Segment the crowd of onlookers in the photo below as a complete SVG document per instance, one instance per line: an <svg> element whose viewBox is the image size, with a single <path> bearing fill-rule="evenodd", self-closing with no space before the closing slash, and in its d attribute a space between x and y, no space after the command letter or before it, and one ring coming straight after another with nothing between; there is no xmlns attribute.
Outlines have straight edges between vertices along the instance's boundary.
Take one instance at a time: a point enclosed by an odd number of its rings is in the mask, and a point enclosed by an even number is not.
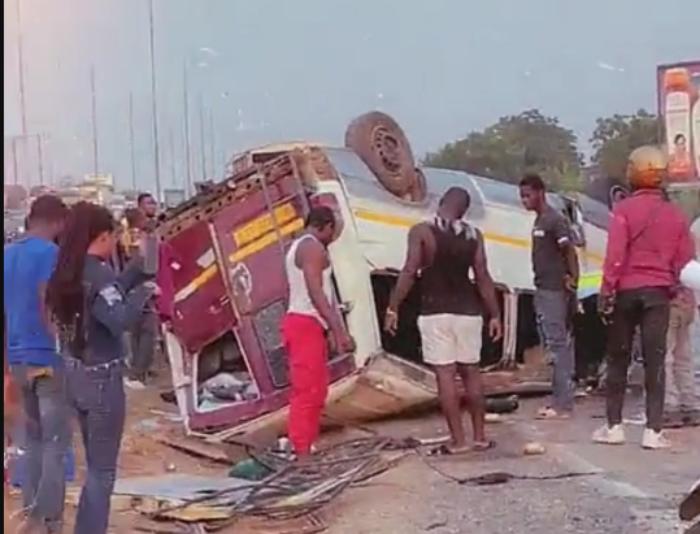
<svg viewBox="0 0 700 534"><path fill-rule="evenodd" d="M38 197L31 205L23 234L4 247L5 412L9 417L10 439L17 454L12 476L22 487L25 518L20 532L31 533L60 532L63 514L67 458L71 458L72 418L77 421L86 453L87 475L79 503L75 532L81 534L105 533L126 411L124 387L143 388L150 372L161 331L172 317L173 295L172 269L177 267L170 248L158 238L156 230L157 203L151 194L143 193L124 221L117 221L107 208L82 201L68 208L59 197L48 195Z"/></svg>
<svg viewBox="0 0 700 534"><path fill-rule="evenodd" d="M180 267L174 251L157 233L158 202L145 192L119 222L107 208L82 201L69 208L57 197L45 194L32 202L24 234L4 247L5 413L10 415L11 440L24 453L17 468L26 516L23 534L60 532L63 515L67 455L71 447L72 418L77 421L86 453L87 473L79 503L75 530L76 534L105 534L126 412L125 387L143 389L149 378L162 331L170 328L174 307L174 274ZM622 413L635 337L645 366L646 426L641 445L649 450L671 447L662 430L668 424L696 424L698 417L691 330L698 308L694 293L680 285L680 271L697 255L692 235L679 208L667 201L661 188L666 168L653 165L657 154L648 148L631 155L629 173L633 194L613 207L597 311L607 335L606 407L607 423L594 433L595 443L624 444ZM414 283L421 283L421 313L419 319L423 359L436 370L440 400L453 438L445 453L490 449L494 444L485 437L483 397L479 367L483 315L492 340L501 339L503 326L481 232L464 221L470 202L468 191L455 187L443 195L433 221L419 224L409 231L407 260L387 307L384 328L396 335L401 305ZM338 349L351 352L354 344L333 306L330 261L326 249L337 236L334 214L329 208L316 208L309 213L306 231L290 248L285 263L290 288L289 309L282 326L292 374L290 436L299 458L311 455L328 386L327 331ZM566 218L547 203L545 184L538 175L527 175L518 187L524 207L537 214L531 234L536 313L542 338L553 359L552 402L540 410L537 417L546 420L568 419L574 410L576 362L572 328L577 310L579 273L576 244ZM464 383L472 417L473 443L467 447L455 382L458 374ZM12 419L14 405L23 415Z"/></svg>

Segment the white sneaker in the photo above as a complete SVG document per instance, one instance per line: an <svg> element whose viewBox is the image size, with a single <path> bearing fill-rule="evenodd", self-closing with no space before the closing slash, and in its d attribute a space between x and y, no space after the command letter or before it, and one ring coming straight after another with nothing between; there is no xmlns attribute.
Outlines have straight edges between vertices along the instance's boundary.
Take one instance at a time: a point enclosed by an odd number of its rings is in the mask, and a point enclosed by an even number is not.
<svg viewBox="0 0 700 534"><path fill-rule="evenodd" d="M654 450L665 449L669 449L671 445L670 441L664 436L662 431L657 432L652 429L645 428L643 435L642 442L642 447L645 449Z"/></svg>
<svg viewBox="0 0 700 534"><path fill-rule="evenodd" d="M620 423L611 427L607 425L601 427L594 432L592 438L595 443L613 445L620 445L625 443L625 435L623 426Z"/></svg>
<svg viewBox="0 0 700 534"><path fill-rule="evenodd" d="M146 389L146 385L142 382L137 380L133 380L128 378L124 378L124 385L130 389L137 391L142 391Z"/></svg>

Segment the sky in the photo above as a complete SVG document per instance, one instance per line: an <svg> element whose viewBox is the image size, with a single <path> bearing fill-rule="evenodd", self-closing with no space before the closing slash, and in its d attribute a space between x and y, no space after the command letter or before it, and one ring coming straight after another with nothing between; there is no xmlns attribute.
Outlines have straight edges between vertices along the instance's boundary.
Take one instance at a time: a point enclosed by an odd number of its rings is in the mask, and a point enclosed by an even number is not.
<svg viewBox="0 0 700 534"><path fill-rule="evenodd" d="M597 117L646 108L655 112L655 69L657 64L700 59L700 2L696 0L351 0L154 0L158 120L162 187L182 187L185 177L183 71L188 71L190 133L193 180L222 176L226 159L251 146L286 140L305 139L341 145L348 122L359 114L376 109L392 114L405 129L418 156L492 123L500 117L533 108L554 116L577 134L584 152ZM133 94L137 189L146 190L154 188L154 164L147 0L21 0L27 125L29 134L41 133L45 176L82 175L93 171L90 67L94 64L100 173L112 173L119 188L132 186L129 135L129 93ZM21 133L18 82L16 0L4 0L4 132L6 137ZM22 178L38 183L38 158L33 144L20 154ZM5 141L5 177L12 175L8 152ZM206 150L203 171L201 141L203 130Z"/></svg>

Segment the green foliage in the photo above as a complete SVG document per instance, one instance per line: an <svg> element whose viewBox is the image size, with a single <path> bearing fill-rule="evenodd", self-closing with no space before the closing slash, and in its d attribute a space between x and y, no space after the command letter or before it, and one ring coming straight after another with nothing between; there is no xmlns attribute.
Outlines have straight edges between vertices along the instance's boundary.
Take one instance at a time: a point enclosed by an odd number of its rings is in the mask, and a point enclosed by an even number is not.
<svg viewBox="0 0 700 534"><path fill-rule="evenodd" d="M580 190L581 185L580 172L583 159L576 146L577 138L572 131L561 126L557 118L544 116L538 109L523 111L520 115L501 117L497 123L480 132L472 132L465 138L446 145L434 153L429 153L424 160L425 165L463 171L486 176L510 183L517 183L526 172L538 172L552 189Z"/></svg>
<svg viewBox="0 0 700 534"><path fill-rule="evenodd" d="M602 175L620 181L624 180L627 159L631 151L640 146L648 144L658 144L660 140L660 131L657 117L643 109L639 109L635 115L624 115L616 114L611 117L597 119L595 130L590 140L594 151L592 162L599 166Z"/></svg>

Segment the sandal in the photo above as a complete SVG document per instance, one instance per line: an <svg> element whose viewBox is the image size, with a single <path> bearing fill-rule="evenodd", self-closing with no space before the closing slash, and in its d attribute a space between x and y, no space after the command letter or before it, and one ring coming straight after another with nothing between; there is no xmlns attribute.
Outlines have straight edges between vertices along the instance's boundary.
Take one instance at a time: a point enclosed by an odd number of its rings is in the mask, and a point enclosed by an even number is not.
<svg viewBox="0 0 700 534"><path fill-rule="evenodd" d="M470 447L466 445L458 447L456 447L446 444L444 444L430 450L428 453L429 456L452 456L465 454L471 451Z"/></svg>
<svg viewBox="0 0 700 534"><path fill-rule="evenodd" d="M544 407L537 411L536 419L541 420L565 420L570 418L571 414L568 412L559 412L554 409L550 407Z"/></svg>
<svg viewBox="0 0 700 534"><path fill-rule="evenodd" d="M476 452L481 452L486 451L490 449L495 448L496 442L492 440L488 440L486 441L480 441L474 442L471 449Z"/></svg>

